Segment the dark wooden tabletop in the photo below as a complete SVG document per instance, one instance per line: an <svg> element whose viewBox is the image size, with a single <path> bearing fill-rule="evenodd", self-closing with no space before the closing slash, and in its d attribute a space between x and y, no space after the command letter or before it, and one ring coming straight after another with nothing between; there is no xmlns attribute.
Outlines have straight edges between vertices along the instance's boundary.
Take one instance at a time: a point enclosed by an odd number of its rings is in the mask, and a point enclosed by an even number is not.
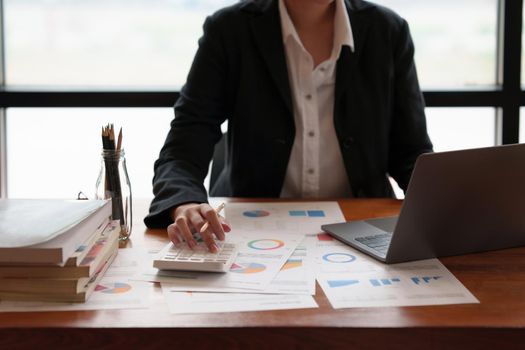
<svg viewBox="0 0 525 350"><path fill-rule="evenodd" d="M280 349L331 349L335 348L382 349L402 348L456 349L475 348L525 349L525 247L498 251L443 258L442 262L479 300L480 304L408 307L333 309L318 285L315 298L319 305L318 309L288 310L216 314L171 315L163 302L160 287L155 288L154 297L157 301L150 310L113 310L57 312L0 313L0 349L61 347L59 348L158 348L170 346L186 346L192 349L248 349L257 348ZM347 220L392 215L398 213L401 201L387 199L351 199L338 201ZM134 225L131 241L123 249L131 246L158 247L167 242L165 230L147 230L142 221L148 205L147 201L134 201Z"/></svg>

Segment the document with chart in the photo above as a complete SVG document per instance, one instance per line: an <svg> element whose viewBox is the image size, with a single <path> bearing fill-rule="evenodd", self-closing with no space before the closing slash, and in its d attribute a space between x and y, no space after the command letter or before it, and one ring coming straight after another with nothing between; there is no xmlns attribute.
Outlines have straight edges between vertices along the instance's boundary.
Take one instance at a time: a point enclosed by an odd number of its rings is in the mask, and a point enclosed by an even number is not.
<svg viewBox="0 0 525 350"><path fill-rule="evenodd" d="M317 269L317 279L333 308L368 307L407 306L476 303L480 302L455 278L438 259L432 259L399 264L387 265L376 261L352 248L335 241L331 244L324 240L317 248L315 261Z"/></svg>
<svg viewBox="0 0 525 350"><path fill-rule="evenodd" d="M132 280L129 278L137 273L142 254L134 249L121 249L111 266L96 287L90 298L84 303L61 303L14 301L0 301L0 312L24 312L47 311L97 310L116 309L138 309L147 308L151 305L151 300L150 296L153 291L153 284L145 282Z"/></svg>
<svg viewBox="0 0 525 350"><path fill-rule="evenodd" d="M290 231L301 232L305 234L311 234L321 232L321 225L346 221L337 202L291 202L289 203L229 203L225 209L225 216L228 222L236 229L252 231Z"/></svg>
<svg viewBox="0 0 525 350"><path fill-rule="evenodd" d="M265 290L257 290L256 293L271 294L315 295L315 270L312 251L304 244L305 239L295 250L281 268L279 272ZM241 293L254 293L254 291L249 289L231 288L217 288L213 289L208 286L190 285L179 281L176 283L162 283L163 289L166 285L172 291L216 292Z"/></svg>
<svg viewBox="0 0 525 350"><path fill-rule="evenodd" d="M236 243L239 252L235 261L227 273L216 273L186 272L158 270L148 267L143 273L141 278L149 281L175 283L188 289L200 287L200 290L213 291L223 288L237 288L253 290L263 290L267 288L304 238L303 234L284 232L255 232L243 231L235 229L227 235L228 241Z"/></svg>

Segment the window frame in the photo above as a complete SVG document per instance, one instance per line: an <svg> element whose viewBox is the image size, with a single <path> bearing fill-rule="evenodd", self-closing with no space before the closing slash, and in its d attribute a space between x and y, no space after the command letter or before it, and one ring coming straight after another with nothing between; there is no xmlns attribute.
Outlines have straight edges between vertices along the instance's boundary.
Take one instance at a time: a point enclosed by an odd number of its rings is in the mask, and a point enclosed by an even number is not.
<svg viewBox="0 0 525 350"><path fill-rule="evenodd" d="M499 0L497 14L497 34L496 86L477 89L454 89L424 90L423 93L427 107L493 107L496 111L495 144L519 143L520 117L520 108L525 106L525 93L521 86L521 67L523 0ZM6 109L15 107L172 107L179 95L178 91L140 89L125 89L79 88L64 90L57 88L32 87L24 88L13 88L5 85L5 53L3 0L0 0L0 198L8 197L7 188Z"/></svg>

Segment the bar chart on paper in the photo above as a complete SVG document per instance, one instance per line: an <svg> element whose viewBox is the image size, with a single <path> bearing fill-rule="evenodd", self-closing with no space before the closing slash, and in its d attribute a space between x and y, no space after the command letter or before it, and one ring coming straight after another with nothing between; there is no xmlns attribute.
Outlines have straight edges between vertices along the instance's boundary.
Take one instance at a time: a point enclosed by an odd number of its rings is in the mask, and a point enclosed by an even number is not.
<svg viewBox="0 0 525 350"><path fill-rule="evenodd" d="M370 279L369 281L372 286L376 287L387 286L391 286L401 281L400 278L382 278L380 279Z"/></svg>
<svg viewBox="0 0 525 350"><path fill-rule="evenodd" d="M332 288L335 288L349 286L354 285L359 283L359 280L329 280L327 281L328 285Z"/></svg>
<svg viewBox="0 0 525 350"><path fill-rule="evenodd" d="M301 259L288 259L281 269L281 271L296 268L303 266L303 263Z"/></svg>
<svg viewBox="0 0 525 350"><path fill-rule="evenodd" d="M317 276L320 285L334 308L405 306L478 303L478 300L436 259L420 261L384 266L379 264L375 269L337 273L322 273ZM366 264L366 260L371 258L358 255L355 264L361 263ZM369 262L369 266L381 263Z"/></svg>
<svg viewBox="0 0 525 350"><path fill-rule="evenodd" d="M288 210L288 215L292 217L324 217L326 216L324 211L322 210L290 210L289 212Z"/></svg>
<svg viewBox="0 0 525 350"><path fill-rule="evenodd" d="M442 276L434 276L432 277L412 277L411 280L414 284L418 285L423 284L429 284L433 281L436 281L442 278Z"/></svg>

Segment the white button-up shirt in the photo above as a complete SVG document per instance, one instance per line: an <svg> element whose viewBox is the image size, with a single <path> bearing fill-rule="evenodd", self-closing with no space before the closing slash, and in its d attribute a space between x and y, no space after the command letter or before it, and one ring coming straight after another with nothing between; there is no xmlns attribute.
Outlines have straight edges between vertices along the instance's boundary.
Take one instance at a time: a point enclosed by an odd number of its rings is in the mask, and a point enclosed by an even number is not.
<svg viewBox="0 0 525 350"><path fill-rule="evenodd" d="M336 62L339 57L343 45L348 45L353 51L354 43L353 36L344 0L335 0L334 36L331 57L314 68L314 60L304 47L289 15L283 0L279 0L279 7L283 39L285 49L294 113L294 117L296 133L280 197L301 197L306 198L339 197L351 197L351 191L338 140L334 126L334 102L335 90Z"/></svg>

